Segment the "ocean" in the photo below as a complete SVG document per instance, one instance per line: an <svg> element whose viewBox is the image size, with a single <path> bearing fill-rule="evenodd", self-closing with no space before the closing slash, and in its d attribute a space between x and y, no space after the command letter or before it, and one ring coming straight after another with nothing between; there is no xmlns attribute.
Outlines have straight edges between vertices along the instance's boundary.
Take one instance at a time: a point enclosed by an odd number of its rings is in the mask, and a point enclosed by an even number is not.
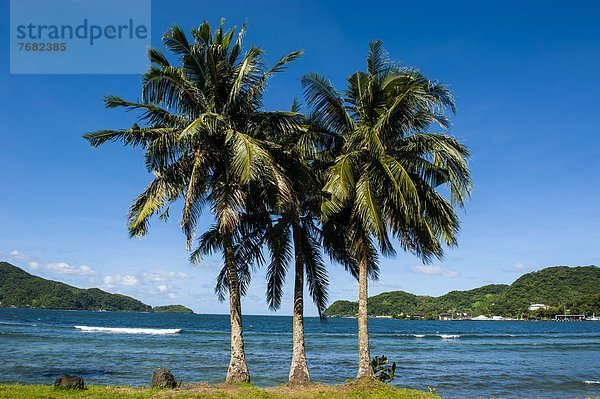
<svg viewBox="0 0 600 399"><path fill-rule="evenodd" d="M384 355L397 364L395 384L424 390L433 389L443 397L451 399L478 398L577 398L600 397L600 322L442 321L406 321L386 319L370 319L371 356ZM93 385L148 385L153 369L166 366L182 382L223 382L229 359L229 324L227 315L194 315L68 311L32 309L0 309L0 382L50 384L62 373L77 374ZM306 349L312 380L329 383L342 383L355 376L357 364L356 319L306 319ZM244 316L246 352L253 383L259 386L273 386L287 381L291 356L291 316Z"/></svg>

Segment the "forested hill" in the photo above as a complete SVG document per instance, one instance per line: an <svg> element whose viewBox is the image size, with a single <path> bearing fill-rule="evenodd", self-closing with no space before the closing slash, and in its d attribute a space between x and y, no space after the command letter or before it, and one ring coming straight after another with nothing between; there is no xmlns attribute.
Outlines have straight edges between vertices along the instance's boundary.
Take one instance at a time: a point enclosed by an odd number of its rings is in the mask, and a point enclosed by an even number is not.
<svg viewBox="0 0 600 399"><path fill-rule="evenodd" d="M489 285L466 291L453 291L439 297L419 296L402 291L387 292L369 298L369 315L374 316L411 317L416 316L434 319L443 313L449 313L457 316L465 312L474 316L482 314L487 316L494 315L509 317L523 316L532 318L541 317L552 317L568 308L571 313L600 314L600 268L595 266L574 267L558 266L523 275L510 285ZM343 301L336 301L324 312L331 317L352 317L356 315L358 308L357 302ZM547 304L549 309L530 312L527 308L532 304Z"/></svg>
<svg viewBox="0 0 600 399"><path fill-rule="evenodd" d="M152 311L151 307L133 298L123 295L109 293L96 288L88 289L81 289L62 283L49 280L32 275L17 267L5 262L0 262L0 307L29 307L63 309L122 311Z"/></svg>
<svg viewBox="0 0 600 399"><path fill-rule="evenodd" d="M153 312L152 307L126 295L108 293L97 288L81 289L63 283L57 282L34 276L15 266L5 262L0 262L0 307L16 307L23 308L27 307L57 309L92 310L146 312ZM160 313L168 313L174 311L182 312L182 305L174 305L169 307L159 307ZM186 313L192 313L188 308Z"/></svg>

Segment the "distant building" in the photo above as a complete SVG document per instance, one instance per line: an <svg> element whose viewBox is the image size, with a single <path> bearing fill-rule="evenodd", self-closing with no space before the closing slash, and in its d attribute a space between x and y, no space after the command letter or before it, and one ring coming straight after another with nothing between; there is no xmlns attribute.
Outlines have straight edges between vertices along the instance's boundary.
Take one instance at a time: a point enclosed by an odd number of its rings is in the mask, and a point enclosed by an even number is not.
<svg viewBox="0 0 600 399"><path fill-rule="evenodd" d="M528 309L530 311L534 311L542 309L542 310L546 310L550 307L548 305L542 304L531 304Z"/></svg>
<svg viewBox="0 0 600 399"><path fill-rule="evenodd" d="M449 313L441 313L439 316L439 320L453 320L454 318L453 314Z"/></svg>
<svg viewBox="0 0 600 399"><path fill-rule="evenodd" d="M488 317L483 315L479 315L479 316L473 318L470 320L476 320L483 321L487 320L488 321L506 321L517 320L507 317L506 317L495 315Z"/></svg>
<svg viewBox="0 0 600 399"><path fill-rule="evenodd" d="M426 315L425 312L416 312L412 314L410 318L413 319L421 319L419 320L425 319Z"/></svg>
<svg viewBox="0 0 600 399"><path fill-rule="evenodd" d="M556 315L555 319L558 321L581 321L585 319L585 315Z"/></svg>

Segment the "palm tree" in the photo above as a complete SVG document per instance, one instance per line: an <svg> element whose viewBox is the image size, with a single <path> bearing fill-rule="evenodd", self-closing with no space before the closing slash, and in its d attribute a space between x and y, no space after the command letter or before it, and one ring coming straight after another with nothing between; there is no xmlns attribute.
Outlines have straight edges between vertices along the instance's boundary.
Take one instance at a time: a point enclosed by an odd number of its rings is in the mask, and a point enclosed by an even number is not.
<svg viewBox="0 0 600 399"><path fill-rule="evenodd" d="M309 382L310 378L306 359L303 316L304 304L303 292L305 279L305 275L310 294L321 316L326 306L327 298L328 279L326 269L321 255L320 240L320 233L314 213L310 210L298 207L290 209L279 216L267 230L267 242L272 258L267 270L267 300L271 309L275 310L280 307L283 290L283 286L289 265L293 256L294 270L293 320L293 344L292 359L289 376L289 382L293 384L301 384Z"/></svg>
<svg viewBox="0 0 600 399"><path fill-rule="evenodd" d="M242 55L242 42L246 26L235 36L235 29L223 30L223 19L214 33L206 22L192 31L193 43L189 42L182 29L176 25L164 34L163 43L180 61L181 65L172 65L162 52L153 48L147 53L152 64L144 75L141 100L132 103L110 95L105 100L107 108L120 107L141 112L140 121L144 127L135 125L130 129L98 131L85 136L94 147L109 141L120 141L130 146L140 146L145 152L146 167L156 176L130 207L129 230L133 237L147 234L150 217L157 214L167 219L170 204L178 200L184 202L180 225L186 236L188 249L192 248L201 212L207 207L211 212L216 224L200 240L191 260L197 261L202 253L218 247L223 253L224 269L218 282L221 292L228 291L230 305L231 355L226 382L251 381L245 356L242 326L241 295L248 280L248 263L257 257L238 255L239 248L243 248L246 237L241 228L249 197L258 195L267 198L278 197L281 203L291 201L291 188L288 180L274 161L270 153L271 146L264 136L265 129L286 131L296 115L288 112L267 112L262 110L262 98L268 79L285 68L286 64L302 55L299 51L291 53L267 70L262 63L263 50L254 46Z"/></svg>
<svg viewBox="0 0 600 399"><path fill-rule="evenodd" d="M276 310L280 307L283 294L283 287L290 263L293 257L294 269L293 322L293 344L292 359L288 381L293 384L303 384L311 381L306 359L304 332L304 290L305 276L309 292L322 318L327 301L328 277L321 253L321 232L318 226L319 219L320 193L323 183L317 164L328 141L310 120L306 121L299 118L296 128L283 135L275 134L272 140L280 145L274 156L277 163L281 165L286 175L291 181L294 200L285 204L278 212L271 212L265 225L264 239L272 256L267 272L267 301L271 310ZM292 112L298 111L298 104L294 102Z"/></svg>
<svg viewBox="0 0 600 399"><path fill-rule="evenodd" d="M459 222L453 206L462 206L470 191L471 180L467 164L468 151L461 143L448 135L430 132L431 125L436 124L446 130L449 126L447 111L455 111L454 101L451 93L444 85L428 79L416 70L398 66L389 60L381 42L371 42L367 63L367 72L357 72L348 79L348 86L343 94L338 93L327 79L314 73L306 75L302 81L307 101L329 130L338 132L345 140L342 150L328 171L321 210L325 221L333 217L347 220L349 225L346 236L352 254L358 263L359 302L358 325L359 368L357 378L372 377L368 337L368 277L376 277L378 269L378 250L387 257L396 253L390 238L397 239L400 247L413 253L426 262L443 256L443 245L456 245Z"/></svg>

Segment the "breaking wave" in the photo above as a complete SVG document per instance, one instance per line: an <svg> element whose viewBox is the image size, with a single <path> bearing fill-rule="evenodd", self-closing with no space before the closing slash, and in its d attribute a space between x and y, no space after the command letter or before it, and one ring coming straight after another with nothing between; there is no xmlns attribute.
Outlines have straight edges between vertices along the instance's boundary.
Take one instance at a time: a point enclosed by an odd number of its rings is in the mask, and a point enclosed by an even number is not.
<svg viewBox="0 0 600 399"><path fill-rule="evenodd" d="M139 328L121 328L105 327L83 326L75 326L76 329L86 332L101 332L108 333L131 334L144 334L157 335L174 334L178 333L182 331L181 329L161 329Z"/></svg>
<svg viewBox="0 0 600 399"><path fill-rule="evenodd" d="M443 339L455 339L460 338L460 335L450 334L440 334L439 337L441 337Z"/></svg>

